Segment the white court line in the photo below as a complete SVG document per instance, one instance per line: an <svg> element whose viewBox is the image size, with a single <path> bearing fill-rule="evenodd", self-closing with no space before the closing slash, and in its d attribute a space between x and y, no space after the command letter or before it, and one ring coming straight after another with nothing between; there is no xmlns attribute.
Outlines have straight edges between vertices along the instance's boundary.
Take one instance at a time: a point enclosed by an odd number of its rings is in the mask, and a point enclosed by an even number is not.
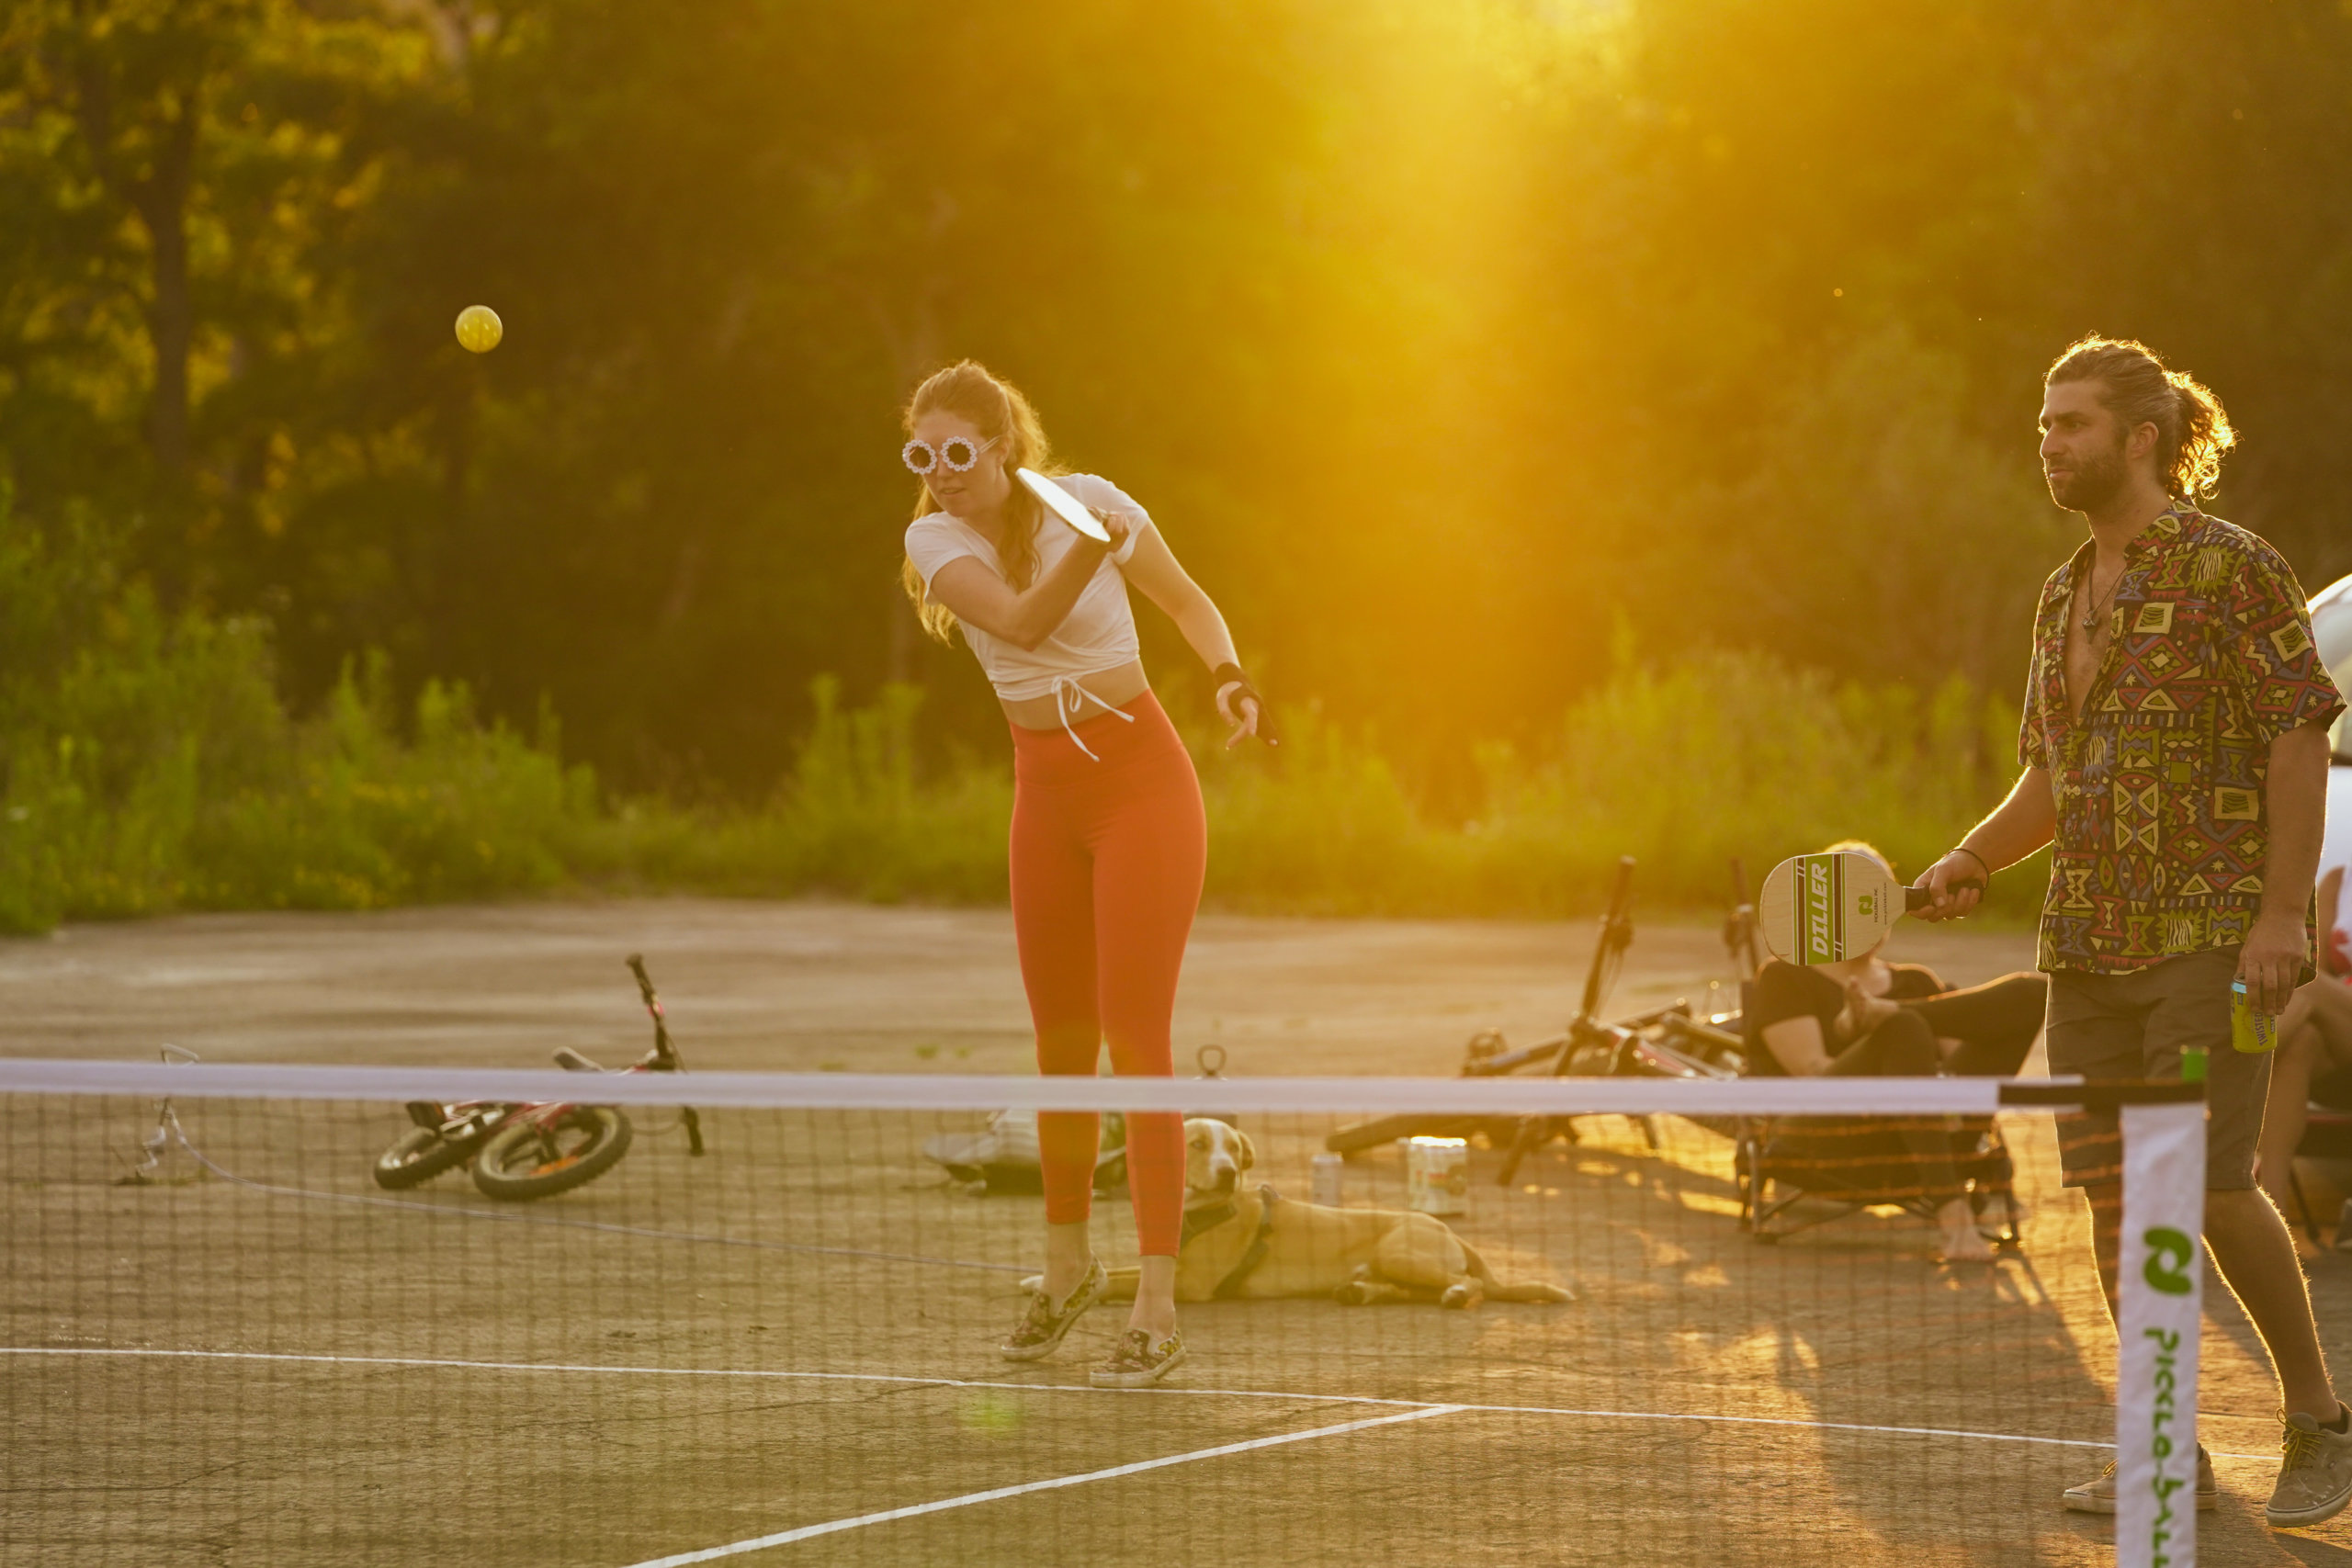
<svg viewBox="0 0 2352 1568"><path fill-rule="evenodd" d="M1229 1444L1071 1475L1050 1478L912 1506L833 1520L632 1564L629 1568L676 1568L759 1551L827 1534L1035 1493L1117 1478L1186 1463L1454 1413L1463 1406L1434 1404L1385 1416Z"/></svg>
<svg viewBox="0 0 2352 1568"><path fill-rule="evenodd" d="M1363 1404L1413 1409L1427 1409L1433 1402L1367 1396L1321 1394L1279 1391L1160 1386L1146 1390L1105 1390L1088 1385L1063 1385L871 1373L793 1371L760 1369L681 1368L601 1364L522 1363L432 1358L375 1357L135 1348L0 1348L0 1355L189 1359L525 1372L542 1372L821 1382L876 1382L942 1388L1064 1393L1178 1394L1270 1399L1296 1402Z"/></svg>
<svg viewBox="0 0 2352 1568"><path fill-rule="evenodd" d="M1433 1403L1368 1395L1340 1395L1273 1390L1160 1386L1146 1390L1101 1390L1089 1385L1064 1385L854 1372L815 1372L756 1369L681 1368L593 1364L498 1362L452 1359L346 1356L136 1348L0 1347L0 1355L186 1359L523 1372L882 1383L943 1388L1091 1394L1247 1398L1307 1403L1343 1403L1428 1411ZM2113 1443L1965 1429L1931 1428L1757 1416L1477 1404L1447 1404L1448 1411L1554 1416L1598 1420L1691 1422L1896 1436L1931 1437L2111 1450ZM2211 1451L2214 1458L2275 1461L2276 1455Z"/></svg>

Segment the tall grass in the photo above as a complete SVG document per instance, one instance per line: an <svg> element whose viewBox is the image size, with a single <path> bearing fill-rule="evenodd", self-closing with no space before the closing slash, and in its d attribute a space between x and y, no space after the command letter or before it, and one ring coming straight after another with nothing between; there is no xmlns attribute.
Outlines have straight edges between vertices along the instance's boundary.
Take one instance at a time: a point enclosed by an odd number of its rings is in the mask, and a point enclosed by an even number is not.
<svg viewBox="0 0 2352 1568"><path fill-rule="evenodd" d="M816 891L880 902L916 898L966 903L1000 901L1007 896L1006 833L1012 795L1009 768L961 760L927 781L919 777L915 761L920 692L910 687L888 687L870 708L843 709L837 681L828 676L814 683L815 718L798 748L794 766L767 803L756 809L682 810L655 798L621 801L578 846L574 865L586 876L622 886L768 896Z"/></svg>
<svg viewBox="0 0 2352 1568"><path fill-rule="evenodd" d="M0 931L187 908L345 908L526 894L570 886L984 902L1004 898L1011 771L1001 757L919 767L920 693L894 687L868 707L844 707L832 680L817 683L815 721L771 799L751 807L685 809L657 799L607 799L585 766L565 766L551 717L529 738L478 716L463 685L429 683L401 710L380 659L350 668L315 715L291 716L277 696L266 626L164 612L145 589L113 577L114 542L85 525L43 533L12 519L0 494ZM1636 856L1644 907L1710 912L1729 897L1728 859L1742 856L1752 876L1782 855L1851 835L1873 839L1907 872L1952 842L2011 777L2015 708L1956 681L1935 692L1838 684L1754 657L1709 653L1658 670L1627 663L1525 755L1498 743L1478 755L1482 801L1467 820L1426 810L1370 735L1349 732L1309 706L1288 716L1284 748L1227 753L1205 730L1190 737L1209 805L1211 901L1235 909L1331 914L1565 916L1594 908L1621 854ZM2030 912L2041 880L2025 871L2002 879L1997 908Z"/></svg>
<svg viewBox="0 0 2352 1568"><path fill-rule="evenodd" d="M1740 858L1750 884L1781 857L1852 836L1877 842L1907 874L1943 852L1997 799L2014 774L2015 707L1956 680L1930 695L1901 686L1843 686L1752 655L1703 654L1661 671L1628 666L1571 711L1535 757L1491 744L1478 757L1485 802L1475 817L1456 823L1430 820L1370 744L1304 715L1277 769L1217 756L1203 761L1210 804L1212 894L1237 907L1350 914L1569 915L1597 908L1621 856L1637 858L1637 897L1646 905L1695 912L1723 908L1731 897L1730 861ZM2025 915L2039 905L2040 873L2021 867L1996 886L1996 910Z"/></svg>
<svg viewBox="0 0 2352 1568"><path fill-rule="evenodd" d="M165 614L144 586L116 580L117 542L84 520L46 534L13 517L0 491L0 931L38 931L64 918L116 918L187 908L352 908L546 889L567 877L567 852L601 825L593 775L560 763L552 728L533 741L476 717L463 686L427 683L406 716L394 715L381 660L346 671L318 715L297 721L277 699L266 628L257 621Z"/></svg>
<svg viewBox="0 0 2352 1568"><path fill-rule="evenodd" d="M1740 856L1752 881L1781 857L1847 837L1870 838L1908 872L1941 852L1997 798L2013 775L2016 708L1955 680L1936 693L1841 685L1751 656L1710 654L1659 671L1629 666L1568 714L1536 759L1492 745L1479 758L1485 804L1475 818L1446 821L1423 809L1372 737L1349 733L1311 707L1287 716L1283 750L1227 752L1206 728L1190 735L1211 824L1207 897L1219 906L1269 913L1563 916L1596 908L1622 855L1635 855L1643 904L1689 913L1717 910L1730 900L1730 859ZM965 760L925 780L914 766L919 694L892 689L869 709L844 710L830 680L817 686L817 717L792 774L763 810L684 814L654 802L628 803L605 819L575 867L596 879L645 886L763 895L818 889L862 898L1002 899L1012 782L1002 761ZM2022 917L2038 905L2041 874L2021 869L1996 886L1996 910Z"/></svg>

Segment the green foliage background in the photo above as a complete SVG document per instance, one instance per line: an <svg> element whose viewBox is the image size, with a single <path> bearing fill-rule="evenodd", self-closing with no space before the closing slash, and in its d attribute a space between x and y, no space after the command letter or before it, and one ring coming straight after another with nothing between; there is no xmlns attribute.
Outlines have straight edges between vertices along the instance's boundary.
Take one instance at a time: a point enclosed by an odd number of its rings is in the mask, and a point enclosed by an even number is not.
<svg viewBox="0 0 2352 1568"><path fill-rule="evenodd" d="M1111 475L1148 504L1298 725L1288 758L1203 756L1218 896L1254 908L1504 911L1576 908L1624 851L1661 897L1713 903L1731 852L1755 863L1857 829L1916 861L1998 794L2033 588L2077 536L2039 492L2030 434L2041 367L2081 331L2143 335L2221 390L2246 436L2216 510L2270 536L2312 587L2352 569L2352 513L2335 451L2352 400L2352 20L2335 0L1997 8L1904 0L1019 0L978 11L800 0L18 0L0 15L0 475L6 481L0 918L21 929L74 914L262 903L347 906L595 882L971 898L1001 892L1002 722L967 654L921 640L891 581L910 487L897 465L896 404L922 372L972 353L1026 385L1071 461ZM1146 654L1180 716L1205 717L1183 650L1154 620ZM481 301L508 323L494 355L461 354L449 323Z"/></svg>
<svg viewBox="0 0 2352 1568"><path fill-rule="evenodd" d="M918 768L922 693L891 684L868 707L846 708L831 676L813 683L813 720L772 795L753 803L605 796L586 763L565 764L551 712L530 739L478 714L466 686L428 681L401 711L379 657L346 668L311 717L292 719L276 693L267 630L258 621L165 614L146 586L116 574L113 541L89 526L46 537L0 509L0 750L9 786L0 804L0 931L36 931L62 919L207 908L364 908L407 901L495 897L593 882L605 887L989 901L1004 897L1010 770L993 755ZM1905 866L1922 864L2002 782L2017 713L1955 677L1928 700L1902 685L1841 685L1753 654L1717 653L1657 671L1629 660L1574 707L1536 761L1498 742L1479 750L1481 815L1442 820L1419 801L1371 735L1349 731L1311 705L1295 712L1279 766L1224 750L1213 724L1188 735L1210 803L1210 896L1230 908L1331 914L1566 914L1590 906L1623 852L1639 850L1645 903L1694 910L1730 901L1729 856L1754 867L1860 829ZM2034 878L2022 873L2002 885L2002 910L2030 910Z"/></svg>

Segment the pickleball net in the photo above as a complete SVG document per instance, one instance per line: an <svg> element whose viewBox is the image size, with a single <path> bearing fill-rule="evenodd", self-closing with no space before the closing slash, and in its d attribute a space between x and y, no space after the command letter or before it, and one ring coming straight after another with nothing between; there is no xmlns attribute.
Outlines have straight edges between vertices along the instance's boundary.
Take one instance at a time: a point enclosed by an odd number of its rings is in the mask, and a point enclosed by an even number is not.
<svg viewBox="0 0 2352 1568"><path fill-rule="evenodd" d="M2043 1562L2093 1550L2056 1497L2115 1456L2118 1365L2077 1199L2058 1190L2051 1110L2064 1088L1975 1080L1059 1080L720 1074L592 1079L548 1073L0 1063L0 1156L7 1265L0 1327L0 1561L404 1563L492 1555L504 1563L1210 1561ZM1098 1306L1046 1360L1009 1363L997 1353L1043 1260L1043 1202L1023 1177L1023 1117L1043 1104L1223 1117L1255 1156L1232 1193L1196 1194L1188 1248L1218 1247L1220 1297L1179 1307L1190 1360L1148 1393L1092 1388L1127 1308ZM593 1094L631 1122L629 1148L595 1180L538 1202L493 1201L458 1167L404 1191L377 1184L376 1157L417 1123L406 1105ZM1570 1291L1573 1301L1342 1305L1405 1274L1368 1211L1406 1215L1404 1242L1442 1223L1501 1280ZM1902 1205L1936 1195L1914 1162L1923 1131L1949 1139L1987 1231L2017 1234L1994 1264L1939 1264L1936 1227ZM2197 1270L2182 1258L2190 1341L2165 1364L2167 1443L2193 1443ZM1136 1262L1113 1121L1091 1231L1107 1265ZM2126 1324L2151 1301L2177 1325L2182 1299L2127 1274ZM696 1106L705 1154L689 1153L679 1103ZM1316 1158L1351 1134L1369 1144L1335 1167ZM1463 1141L1417 1146L1377 1134L1414 1129Z"/></svg>

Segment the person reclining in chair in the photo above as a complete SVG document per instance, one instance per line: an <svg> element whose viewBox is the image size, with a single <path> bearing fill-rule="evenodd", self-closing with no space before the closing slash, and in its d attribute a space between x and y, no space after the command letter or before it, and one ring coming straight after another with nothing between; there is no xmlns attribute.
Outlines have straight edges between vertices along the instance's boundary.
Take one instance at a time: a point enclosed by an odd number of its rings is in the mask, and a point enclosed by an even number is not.
<svg viewBox="0 0 2352 1568"><path fill-rule="evenodd" d="M1773 1076L2012 1076L2018 1071L2042 1025L2048 981L2039 973L2016 973L1974 987L1955 990L1925 965L1888 962L1874 949L1841 962L1802 966L1772 959L1755 979L1752 999L1757 1036L1765 1047L1750 1064L1750 1073ZM1980 1233L1952 1161L1951 1135L1938 1127L1905 1126L1902 1135L1919 1163L1922 1184L1936 1202L1944 1258L1954 1260L1990 1260L1996 1251ZM1867 843L1846 840L1829 850L1867 854L1894 874L1883 854Z"/></svg>

